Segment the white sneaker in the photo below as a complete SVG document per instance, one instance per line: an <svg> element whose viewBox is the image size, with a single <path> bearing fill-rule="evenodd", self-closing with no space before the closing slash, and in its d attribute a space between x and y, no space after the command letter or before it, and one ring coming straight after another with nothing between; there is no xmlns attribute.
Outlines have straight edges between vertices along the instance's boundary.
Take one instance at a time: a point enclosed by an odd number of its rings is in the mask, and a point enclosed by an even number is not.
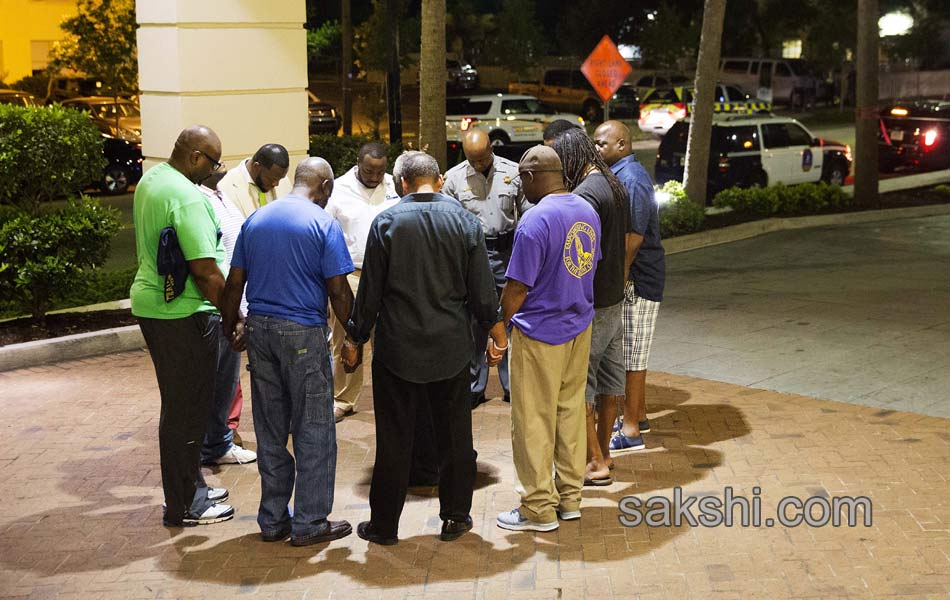
<svg viewBox="0 0 950 600"><path fill-rule="evenodd" d="M580 510L572 511L566 511L558 510L557 513L559 519L566 521L577 520L581 518L581 514Z"/></svg>
<svg viewBox="0 0 950 600"><path fill-rule="evenodd" d="M211 464L221 465L225 464L243 464L253 462L257 460L257 456L255 452L238 446L233 445L226 453L218 457L207 462Z"/></svg>
<svg viewBox="0 0 950 600"><path fill-rule="evenodd" d="M208 488L207 496L209 500L215 503L219 503L225 501L229 497L229 493L227 489L223 488Z"/></svg>
<svg viewBox="0 0 950 600"><path fill-rule="evenodd" d="M529 520L520 515L519 509L516 508L508 512L499 513L496 522L497 526L504 529L516 531L530 531L547 532L552 531L558 528L559 524L557 520L549 523L542 523Z"/></svg>
<svg viewBox="0 0 950 600"><path fill-rule="evenodd" d="M224 504L215 504L205 510L199 517L185 516L183 519L183 525L188 526L213 524L229 520L233 518L234 514L234 509L230 505Z"/></svg>

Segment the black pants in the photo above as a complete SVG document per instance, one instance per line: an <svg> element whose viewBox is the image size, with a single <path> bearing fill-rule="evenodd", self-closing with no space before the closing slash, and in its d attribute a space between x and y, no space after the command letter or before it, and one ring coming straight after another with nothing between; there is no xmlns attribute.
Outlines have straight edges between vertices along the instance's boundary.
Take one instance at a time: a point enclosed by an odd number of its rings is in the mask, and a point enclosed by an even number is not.
<svg viewBox="0 0 950 600"><path fill-rule="evenodd" d="M155 368L161 399L161 409L159 427L159 441L162 481L166 506L165 522L178 525L187 513L197 517L213 504L207 498L208 490L202 475L200 465L202 444L209 423L213 401L218 353L218 340L220 333L220 316L205 313L198 313L182 319L161 319L139 318L139 323Z"/></svg>
<svg viewBox="0 0 950 600"><path fill-rule="evenodd" d="M452 378L428 383L413 383L399 377L374 358L372 368L377 445L370 495L371 519L375 529L383 536L397 536L398 524L405 501L411 466L418 411L426 405L430 408L436 447L439 455L439 485L440 515L442 519L463 519L470 514L476 471L469 392L469 370L467 365Z"/></svg>

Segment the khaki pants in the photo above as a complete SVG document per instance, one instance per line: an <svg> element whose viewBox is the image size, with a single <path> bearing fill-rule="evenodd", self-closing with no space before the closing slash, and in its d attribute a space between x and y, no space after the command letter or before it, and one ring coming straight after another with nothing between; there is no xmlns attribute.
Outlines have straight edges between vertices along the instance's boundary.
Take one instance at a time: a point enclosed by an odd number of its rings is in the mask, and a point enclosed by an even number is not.
<svg viewBox="0 0 950 600"><path fill-rule="evenodd" d="M331 306L328 305L328 321L331 331L331 345L333 365L334 407L348 412L354 409L359 397L363 385L364 361L354 372L349 374L345 373L341 353L344 338L346 334L345 325L336 318ZM355 297L359 285L360 269L347 276L347 280ZM369 342L372 348L372 337Z"/></svg>
<svg viewBox="0 0 950 600"><path fill-rule="evenodd" d="M546 524L557 520L555 510L579 511L586 464L586 430L585 391L590 351L591 331L590 326L573 339L561 345L551 345L529 338L513 327L510 341L509 362L511 389L511 419L513 458L518 482L516 488L522 498L519 510L523 518ZM552 465L556 472L552 478Z"/></svg>

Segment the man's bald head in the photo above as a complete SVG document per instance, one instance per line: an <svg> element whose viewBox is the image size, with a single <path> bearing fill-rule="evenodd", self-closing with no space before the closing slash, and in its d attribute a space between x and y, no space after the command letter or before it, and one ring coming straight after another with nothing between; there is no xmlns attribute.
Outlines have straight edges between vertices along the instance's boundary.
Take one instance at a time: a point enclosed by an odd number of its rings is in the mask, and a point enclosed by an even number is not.
<svg viewBox="0 0 950 600"><path fill-rule="evenodd" d="M490 169L494 161L494 156L491 141L487 133L481 130L475 129L467 133L463 139L462 148L468 162L478 172L485 173Z"/></svg>
<svg viewBox="0 0 950 600"><path fill-rule="evenodd" d="M310 157L301 162L295 169L293 194L304 196L320 206L325 207L333 188L334 177L332 169L328 162L324 159L319 157Z"/></svg>
<svg viewBox="0 0 950 600"><path fill-rule="evenodd" d="M168 162L194 183L200 183L223 165L220 161L222 152L220 139L214 131L204 125L192 125L181 132L176 141L170 158Z"/></svg>
<svg viewBox="0 0 950 600"><path fill-rule="evenodd" d="M597 127L593 135L593 139L599 153L606 163L610 166L633 152L630 146L630 130L624 123L614 120L608 120Z"/></svg>

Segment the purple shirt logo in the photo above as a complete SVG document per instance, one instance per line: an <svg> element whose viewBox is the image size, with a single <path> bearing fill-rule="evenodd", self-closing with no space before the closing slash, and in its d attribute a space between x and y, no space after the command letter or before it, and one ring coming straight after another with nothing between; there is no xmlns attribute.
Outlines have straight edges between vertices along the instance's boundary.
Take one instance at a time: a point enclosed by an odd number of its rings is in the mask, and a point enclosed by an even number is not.
<svg viewBox="0 0 950 600"><path fill-rule="evenodd" d="M593 269L596 246L596 234L593 227L585 222L575 222L567 234L563 248L563 262L569 273L579 280Z"/></svg>

